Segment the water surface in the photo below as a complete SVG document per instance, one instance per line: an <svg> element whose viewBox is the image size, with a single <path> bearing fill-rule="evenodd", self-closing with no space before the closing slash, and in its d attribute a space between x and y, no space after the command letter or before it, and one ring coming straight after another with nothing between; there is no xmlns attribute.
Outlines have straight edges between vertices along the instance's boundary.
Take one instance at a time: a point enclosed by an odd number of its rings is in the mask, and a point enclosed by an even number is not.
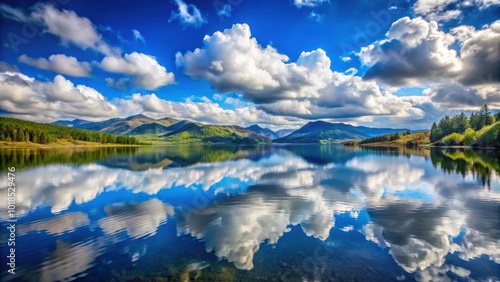
<svg viewBox="0 0 500 282"><path fill-rule="evenodd" d="M16 276L2 272L1 281L129 281L152 281L159 278L168 281L411 281L498 281L500 277L500 154L495 151L388 148L354 148L330 145L229 147L223 146L156 146L133 148L26 149L0 151L0 177L6 181L8 167L16 166L17 205ZM0 239L2 258L8 254L7 236L3 231ZM0 210L4 230L8 213L4 204ZM0 191L4 200L7 192L4 184Z"/></svg>

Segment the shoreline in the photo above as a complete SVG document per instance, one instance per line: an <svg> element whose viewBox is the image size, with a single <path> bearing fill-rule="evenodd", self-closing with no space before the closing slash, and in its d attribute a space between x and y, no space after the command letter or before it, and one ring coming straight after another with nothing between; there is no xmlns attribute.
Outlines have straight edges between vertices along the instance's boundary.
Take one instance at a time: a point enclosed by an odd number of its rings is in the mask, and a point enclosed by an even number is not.
<svg viewBox="0 0 500 282"><path fill-rule="evenodd" d="M387 144L373 143L369 143L371 144L351 145L346 145L349 146L370 147L396 147L413 148L417 147L418 148L441 148L446 149L450 148L457 149L470 149L475 150L473 149L482 150L500 150L500 148L492 147L482 147L466 146L462 145L446 146L440 146L429 144L425 144L410 146L408 146L404 144Z"/></svg>

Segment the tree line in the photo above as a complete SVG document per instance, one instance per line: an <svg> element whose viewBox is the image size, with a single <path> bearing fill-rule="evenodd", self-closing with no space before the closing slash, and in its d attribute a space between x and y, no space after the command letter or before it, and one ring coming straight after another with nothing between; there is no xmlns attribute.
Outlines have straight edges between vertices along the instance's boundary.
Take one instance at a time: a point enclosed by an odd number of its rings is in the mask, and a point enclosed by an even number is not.
<svg viewBox="0 0 500 282"><path fill-rule="evenodd" d="M139 144L138 140L134 137L122 136L105 133L55 125L39 123L16 119L12 118L0 117L0 140L4 141L21 142L29 142L43 144L55 142L59 139L66 139L72 141L74 140L104 143L128 144L132 145Z"/></svg>
<svg viewBox="0 0 500 282"><path fill-rule="evenodd" d="M374 137L365 139L359 142L359 144L365 144L381 142L390 141L394 141L399 139L403 136L410 135L411 133L409 130L401 133L388 134Z"/></svg>
<svg viewBox="0 0 500 282"><path fill-rule="evenodd" d="M473 146L496 147L500 147L500 112L493 116L487 105L483 105L478 112L473 112L469 117L462 112L461 114L452 117L446 116L441 119L436 125L435 121L432 125L430 136L430 142L435 143L438 145L462 145Z"/></svg>

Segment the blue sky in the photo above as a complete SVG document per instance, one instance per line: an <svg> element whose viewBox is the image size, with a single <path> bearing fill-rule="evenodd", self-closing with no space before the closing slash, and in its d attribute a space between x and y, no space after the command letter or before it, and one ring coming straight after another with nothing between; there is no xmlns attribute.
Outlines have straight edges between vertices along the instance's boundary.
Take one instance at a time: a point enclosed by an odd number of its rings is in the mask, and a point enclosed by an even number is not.
<svg viewBox="0 0 500 282"><path fill-rule="evenodd" d="M322 119L362 125L425 128L444 115L474 110L486 103L493 109L500 109L500 23L500 1L479 0L465 1L446 0L440 1L346 1L302 0L260 1L238 0L194 1L95 1L56 0L48 2L22 1L4 1L0 6L0 97L0 114L9 116L41 121L79 118L97 120L142 113L152 117L170 117L190 119L208 123L248 125L256 123L273 128L294 128L312 120Z"/></svg>

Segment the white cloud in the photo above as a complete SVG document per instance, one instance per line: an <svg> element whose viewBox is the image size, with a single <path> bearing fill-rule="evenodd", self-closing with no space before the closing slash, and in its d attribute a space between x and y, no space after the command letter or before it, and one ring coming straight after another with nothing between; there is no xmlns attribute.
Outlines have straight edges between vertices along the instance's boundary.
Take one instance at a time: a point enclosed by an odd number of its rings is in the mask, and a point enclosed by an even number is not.
<svg viewBox="0 0 500 282"><path fill-rule="evenodd" d="M424 15L428 20L441 21L447 21L458 18L462 16L461 10L453 9L456 3L457 5L458 0L418 0L413 7L415 14L420 15ZM451 5L453 8L449 9Z"/></svg>
<svg viewBox="0 0 500 282"><path fill-rule="evenodd" d="M19 8L14 8L2 3L0 10L2 15L12 20L23 22L28 22L43 27L43 32L52 34L60 38L62 44L72 44L84 49L92 49L107 55L119 53L119 51L111 47L105 43L93 24L88 18L78 16L75 12L66 10L59 10L53 6L48 4L37 4L32 7L30 13Z"/></svg>
<svg viewBox="0 0 500 282"><path fill-rule="evenodd" d="M139 87L150 90L156 89L162 86L174 83L174 74L167 71L164 67L159 64L153 56L141 53L135 52L121 56L121 51L108 45L102 38L91 21L87 18L78 16L75 12L66 10L60 10L51 5L45 4L35 4L29 16L24 10L16 9L6 5L0 6L0 10L4 16L6 15L11 19L19 21L27 21L43 27L45 32L58 36L63 44L73 44L85 50L89 48L105 55L100 65L106 71L128 75L133 77L132 84ZM80 76L89 76L84 72L85 68L91 68L87 63L80 63L74 58L58 54L54 57L47 60L43 59L36 60L22 56L21 60L26 63L45 69L52 70L64 74ZM134 38L145 42L139 31L133 30Z"/></svg>
<svg viewBox="0 0 500 282"><path fill-rule="evenodd" d="M381 40L362 48L358 55L364 64L370 67L363 76L367 79L378 79L390 85L419 85L430 82L448 80L456 77L462 69L462 61L457 57L457 52L449 46L456 40L453 36L438 30L438 26L436 22L428 22L421 18L410 19L409 17L404 17L394 22L388 32L386 33L387 39Z"/></svg>
<svg viewBox="0 0 500 282"><path fill-rule="evenodd" d="M487 25L482 29L475 32L466 33L467 39L462 43L462 47L460 52L464 67L463 72L460 74L459 79L463 84L479 84L500 83L500 20L498 20L489 25Z"/></svg>
<svg viewBox="0 0 500 282"><path fill-rule="evenodd" d="M460 42L462 45L467 39L471 38L476 31L475 27L463 25L462 26L458 26L454 28L450 31L450 34L454 36L458 42Z"/></svg>
<svg viewBox="0 0 500 282"><path fill-rule="evenodd" d="M326 2L329 3L329 0L294 0L294 5L299 8L304 7L316 7Z"/></svg>
<svg viewBox="0 0 500 282"><path fill-rule="evenodd" d="M497 90L496 86L500 81L500 21L494 22L490 25L485 25L481 30L477 30L473 27L464 25L453 28L448 34L438 30L437 22L428 22L421 18L412 19L405 17L394 22L386 34L387 38L374 43L362 48L358 54L362 62L369 67L364 75L364 79L375 79L388 85L397 86L417 86L433 83L441 83L441 85L455 85L449 89L441 89L439 94L436 98L453 95L457 98L459 103L471 105L483 102L498 104L497 95L491 92ZM460 50L459 54L450 46L458 40ZM460 83L464 85L480 85L474 88L461 86ZM453 104L456 100L448 100L448 104ZM465 96L465 88L470 93ZM458 98L459 87L462 93ZM443 102L447 102L442 99L437 99Z"/></svg>
<svg viewBox="0 0 500 282"><path fill-rule="evenodd" d="M166 116L181 119L187 119L216 124L228 124L228 123L246 126L256 123L279 125L289 125L294 122L281 117L271 115L253 106L242 107L231 110L221 108L218 104L205 99L201 102L176 102L164 100L153 94L142 95L137 93L127 99L117 98L109 101L95 89L82 85L76 85L58 74L52 82L41 82L23 74L11 72L2 72L0 76L0 109L8 113L7 115L36 121L53 121L58 119L79 118L93 120L101 120L107 118L129 116L133 114L143 113L158 118ZM106 82L111 86L117 87L121 86L125 87L126 81L107 78Z"/></svg>
<svg viewBox="0 0 500 282"><path fill-rule="evenodd" d="M308 17L313 20L319 23L323 21L324 17L324 15L319 14L313 11L311 12L310 13Z"/></svg>
<svg viewBox="0 0 500 282"><path fill-rule="evenodd" d="M232 9L230 4L225 4L222 8L217 11L217 15L219 15L221 17L230 17L231 15Z"/></svg>
<svg viewBox="0 0 500 282"><path fill-rule="evenodd" d="M178 7L178 12L172 11L171 17L168 22L175 20L179 20L183 25L187 26L191 25L197 28L208 22L202 15L199 9L195 5L191 4L187 4L181 0L175 0L175 2Z"/></svg>
<svg viewBox="0 0 500 282"><path fill-rule="evenodd" d="M140 41L145 44L146 42L144 38L141 33L137 30L133 29L132 32L133 32L134 40L139 41Z"/></svg>
<svg viewBox="0 0 500 282"><path fill-rule="evenodd" d="M59 74L68 75L78 77L86 77L90 76L91 68L90 63L86 62L80 62L74 57L61 54L50 55L48 59L42 58L35 59L26 55L22 55L17 59L21 62L34 67L41 69L55 72Z"/></svg>
<svg viewBox="0 0 500 282"><path fill-rule="evenodd" d="M440 83L432 86L424 91L424 93L431 98L434 103L440 104L445 106L449 109L464 109L475 110L486 104L493 108L500 108L500 85L490 85L473 87L469 87L456 83Z"/></svg>
<svg viewBox="0 0 500 282"><path fill-rule="evenodd" d="M351 72L347 74L335 72L330 69L331 61L321 48L310 52L302 52L296 62L288 62L289 58L270 46L263 47L259 45L256 39L252 37L249 26L245 24L235 24L232 28L206 36L203 41L203 47L183 54L177 52L176 59L176 64L184 69L185 73L195 79L206 78L216 90L222 92L234 92L242 94L244 99L254 102L261 108L275 115L284 115L311 119L331 117L337 117L347 114L352 117L367 115L407 115L415 113L415 109L411 110L412 106L386 91L382 91L375 82L365 81Z"/></svg>
<svg viewBox="0 0 500 282"><path fill-rule="evenodd" d="M75 86L72 82L59 75L55 76L52 82L40 82L31 77L18 73L5 72L0 74L0 109L14 116L37 121L50 121L61 118L74 118L99 119L120 116L120 112L117 107L105 99L105 97L94 89L83 85L79 85Z"/></svg>
<svg viewBox="0 0 500 282"><path fill-rule="evenodd" d="M132 82L134 85L145 89L152 90L159 88L159 87L174 83L175 81L173 73L167 72L166 68L160 65L155 58L149 55L141 53L133 52L133 53L124 55L124 57L111 56L107 56L101 61L100 66L103 69L109 72L118 73L128 75L133 77Z"/></svg>
<svg viewBox="0 0 500 282"><path fill-rule="evenodd" d="M353 59L349 56L342 56L341 59L343 62L347 62L352 60Z"/></svg>
<svg viewBox="0 0 500 282"><path fill-rule="evenodd" d="M497 6L500 5L500 0L472 0L468 1L452 0L417 0L413 6L414 13L424 17L428 20L439 21L448 22L446 21L456 20L464 18L464 13L466 9L470 9L472 8L481 11L493 6Z"/></svg>

